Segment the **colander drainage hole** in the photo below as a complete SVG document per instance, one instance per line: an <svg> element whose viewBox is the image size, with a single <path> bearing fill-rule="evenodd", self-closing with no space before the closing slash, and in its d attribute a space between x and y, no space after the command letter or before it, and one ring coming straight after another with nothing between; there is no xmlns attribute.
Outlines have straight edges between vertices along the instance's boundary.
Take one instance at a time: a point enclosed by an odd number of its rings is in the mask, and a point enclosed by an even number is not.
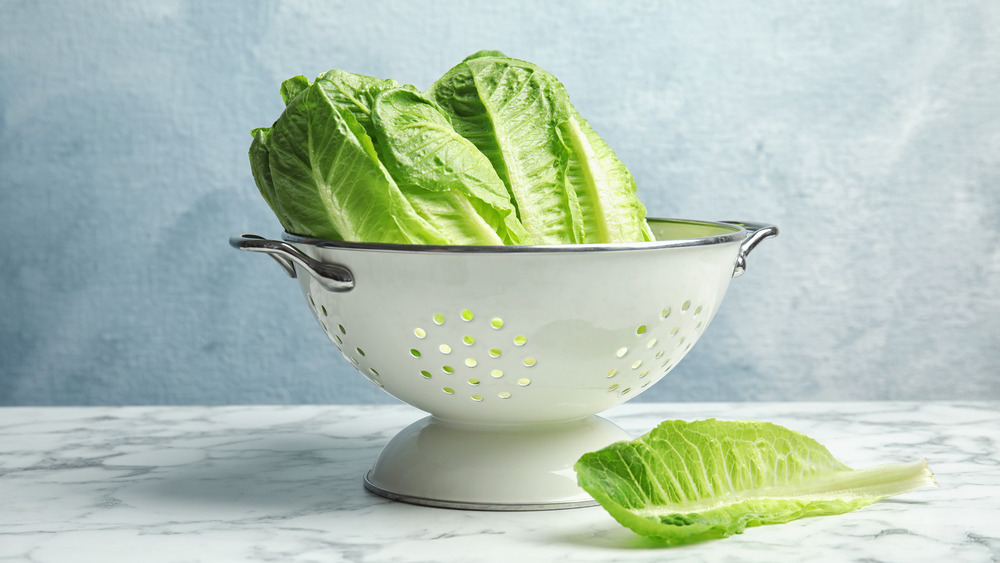
<svg viewBox="0 0 1000 563"><path fill-rule="evenodd" d="M435 313L432 317L433 322L438 325L444 325L445 323L445 316L439 313Z"/></svg>
<svg viewBox="0 0 1000 563"><path fill-rule="evenodd" d="M431 379L432 375L429 371L425 370L420 370L420 375L426 379Z"/></svg>
<svg viewBox="0 0 1000 563"><path fill-rule="evenodd" d="M495 329L499 329L503 328L504 324L504 320L499 317L495 317L490 321L490 325Z"/></svg>
<svg viewBox="0 0 1000 563"><path fill-rule="evenodd" d="M448 365L444 365L443 367L442 365L442 371L447 374L453 374L455 370L454 369L453 367Z"/></svg>
<svg viewBox="0 0 1000 563"><path fill-rule="evenodd" d="M527 357L522 362L525 367L532 367L536 365L537 361L534 357Z"/></svg>
<svg viewBox="0 0 1000 563"><path fill-rule="evenodd" d="M527 378L521 378L517 380L517 384L520 386L524 387L530 385L531 381Z"/></svg>
<svg viewBox="0 0 1000 563"><path fill-rule="evenodd" d="M491 376L495 378L501 378L504 376L504 372L500 369L493 369L490 373Z"/></svg>
<svg viewBox="0 0 1000 563"><path fill-rule="evenodd" d="M478 365L478 361L476 359L472 358L466 358L464 362L466 366L472 368L472 367L476 367Z"/></svg>
<svg viewBox="0 0 1000 563"><path fill-rule="evenodd" d="M642 336L647 330L647 326L645 325L641 325L637 327L636 331L636 335Z"/></svg>
<svg viewBox="0 0 1000 563"><path fill-rule="evenodd" d="M472 346L475 344L476 340L473 336L469 335L463 337L463 343L468 346Z"/></svg>
<svg viewBox="0 0 1000 563"><path fill-rule="evenodd" d="M681 312L685 312L689 309L691 305L691 301L690 300L686 300L682 305L681 310Z"/></svg>
<svg viewBox="0 0 1000 563"><path fill-rule="evenodd" d="M615 355L620 358L624 357L628 352L628 348L626 347L622 347L617 350Z"/></svg>
<svg viewBox="0 0 1000 563"><path fill-rule="evenodd" d="M443 354L449 354L453 351L452 350L450 346L446 344L441 344L439 347L440 352Z"/></svg>
<svg viewBox="0 0 1000 563"><path fill-rule="evenodd" d="M421 357L421 353L419 350L415 349L411 349L410 351L410 355L415 358L419 358ZM338 340L339 342L339 337Z"/></svg>
<svg viewBox="0 0 1000 563"><path fill-rule="evenodd" d="M467 309L465 309L460 312L461 318L465 321L472 321L474 317L474 315L472 311Z"/></svg>
<svg viewBox="0 0 1000 563"><path fill-rule="evenodd" d="M514 337L513 342L516 346L523 346L525 345L527 341L526 337L522 335L519 335Z"/></svg>
<svg viewBox="0 0 1000 563"><path fill-rule="evenodd" d="M425 330L419 327L414 329L414 335L418 338L422 339L426 338L427 334Z"/></svg>

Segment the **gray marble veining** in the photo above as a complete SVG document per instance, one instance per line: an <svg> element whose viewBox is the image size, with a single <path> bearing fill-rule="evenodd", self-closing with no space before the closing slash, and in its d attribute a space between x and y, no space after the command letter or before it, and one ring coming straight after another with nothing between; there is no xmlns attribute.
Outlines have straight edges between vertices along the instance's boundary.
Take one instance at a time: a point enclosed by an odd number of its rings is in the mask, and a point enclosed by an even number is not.
<svg viewBox="0 0 1000 563"><path fill-rule="evenodd" d="M390 436L424 414L406 406L0 408L0 560L49 562L124 561L340 561L363 562L443 561L804 561L1000 561L1000 402L872 402L868 403L630 403L603 414L636 436L668 418L759 419L779 423L814 437L850 466L857 467L927 457L940 488L915 491L845 515L806 519L779 526L757 527L729 539L664 550L622 528L599 507L550 512L496 513L437 509L392 502L365 492L360 479Z"/></svg>

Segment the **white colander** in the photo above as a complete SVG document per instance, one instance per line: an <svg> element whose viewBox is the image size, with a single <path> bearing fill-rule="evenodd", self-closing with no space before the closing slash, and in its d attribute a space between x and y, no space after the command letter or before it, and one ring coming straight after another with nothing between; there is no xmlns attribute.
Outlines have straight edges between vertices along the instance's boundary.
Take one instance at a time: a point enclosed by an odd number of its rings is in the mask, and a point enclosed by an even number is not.
<svg viewBox="0 0 1000 563"><path fill-rule="evenodd" d="M670 372L698 340L715 315L732 278L744 272L746 255L762 240L778 233L773 225L649 219L657 241L644 243L487 247L368 244L313 240L285 234L283 242L247 235L230 240L239 249L269 253L299 284L308 304L328 337L363 376L395 397L431 415L398 433L386 446L365 479L367 489L390 498L426 505L496 510L559 508L594 504L577 485L572 466L582 454L631 437L595 414L640 394Z"/></svg>

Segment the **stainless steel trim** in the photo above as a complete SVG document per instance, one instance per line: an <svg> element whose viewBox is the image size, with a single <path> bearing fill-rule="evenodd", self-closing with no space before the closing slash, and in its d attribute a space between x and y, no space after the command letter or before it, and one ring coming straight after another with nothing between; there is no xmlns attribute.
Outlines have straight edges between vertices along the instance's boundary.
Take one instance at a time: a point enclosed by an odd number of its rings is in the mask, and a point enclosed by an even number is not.
<svg viewBox="0 0 1000 563"><path fill-rule="evenodd" d="M319 248L335 248L349 250L359 250L405 252L460 253L484 253L488 254L571 252L617 251L651 250L665 248L698 246L720 244L745 240L746 234L744 227L740 223L717 222L678 219L646 218L652 224L660 222L666 223L685 224L733 229L732 232L700 238L642 242L620 243L528 245L492 245L486 246L464 245L430 245L371 243L324 240L283 233L282 238L290 243L314 245Z"/></svg>
<svg viewBox="0 0 1000 563"><path fill-rule="evenodd" d="M282 242L247 234L229 239L231 245L242 250L265 253L272 257L292 279L296 277L295 265L305 268L325 289L336 292L350 291L354 286L354 277L349 268L340 264L314 260L297 249L293 244L310 245L319 248L366 251L418 253L487 254L550 253L612 251L616 252L705 246L742 241L732 275L739 278L746 270L746 256L762 241L779 233L777 226L763 223L731 221L715 222L675 219L647 218L649 224L665 223L733 229L729 232L698 238L626 243L534 245L506 246L428 245L369 243L323 240L298 236L285 232Z"/></svg>
<svg viewBox="0 0 1000 563"><path fill-rule="evenodd" d="M274 259L290 277L296 278L295 264L307 270L325 289L335 292L343 292L350 291L355 285L353 273L345 266L334 263L317 261L307 256L290 244L286 242L270 240L254 235L247 234L230 238L230 244L234 247L245 251L265 253Z"/></svg>
<svg viewBox="0 0 1000 563"><path fill-rule="evenodd" d="M433 499L396 493L377 486L369 480L370 471L364 475L364 487L370 492L391 500L431 507L465 510L488 511L531 511L558 510L598 506L597 502L591 499L582 501L543 503L504 503L500 504L490 503L467 502Z"/></svg>
<svg viewBox="0 0 1000 563"><path fill-rule="evenodd" d="M746 231L747 235L741 246L740 252L737 259L733 274L734 278L743 275L746 270L746 257L759 243L768 238L774 237L779 234L779 230L777 226L764 223L725 221L725 222L743 227Z"/></svg>

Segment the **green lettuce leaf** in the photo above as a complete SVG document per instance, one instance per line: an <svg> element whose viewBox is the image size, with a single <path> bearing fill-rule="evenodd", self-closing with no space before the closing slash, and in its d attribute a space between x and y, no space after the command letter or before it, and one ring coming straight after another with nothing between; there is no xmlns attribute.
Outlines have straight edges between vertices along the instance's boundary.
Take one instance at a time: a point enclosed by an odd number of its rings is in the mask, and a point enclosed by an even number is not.
<svg viewBox="0 0 1000 563"><path fill-rule="evenodd" d="M362 126L374 141L375 137L372 121L372 112L375 98L381 93L387 90L401 88L400 84L393 79L381 79L349 72L338 69L332 69L320 75L317 79L327 96L335 106L348 109ZM403 86L402 88L417 91L413 86Z"/></svg>
<svg viewBox="0 0 1000 563"><path fill-rule="evenodd" d="M259 134L267 149L267 170L270 174L273 193L269 202L282 218L282 223L289 232L326 239L391 243L444 244L446 240L436 229L416 213L379 160L370 138L350 110L335 106L327 96L324 81L320 79L295 94L270 130L270 135ZM258 184L267 184L264 166L260 165L260 149L252 147L251 162L258 161L255 173Z"/></svg>
<svg viewBox="0 0 1000 563"><path fill-rule="evenodd" d="M450 244L528 244L531 240L517 218L505 187L487 158L469 141L457 133L439 107L415 91L400 88L383 91L375 99L371 115L380 158L403 193L420 216L433 223Z"/></svg>
<svg viewBox="0 0 1000 563"><path fill-rule="evenodd" d="M481 51L451 70L423 96L415 87L332 68L312 81L301 75L290 78L280 86L285 110L271 128L255 128L249 153L252 172L259 191L289 233L338 240L424 244L537 244L652 240L632 175L573 107L562 85L551 75L531 63L512 59L497 51Z"/></svg>
<svg viewBox="0 0 1000 563"><path fill-rule="evenodd" d="M597 500L617 521L641 535L657 539L667 545L686 544L740 533L748 526L782 523L809 516L844 513L917 488L935 485L925 460L854 470L834 458L827 449L809 437L772 423L746 421L719 421L714 419L695 422L667 421L635 441L621 442L582 456L575 466L580 486Z"/></svg>
<svg viewBox="0 0 1000 563"><path fill-rule="evenodd" d="M532 237L540 243L625 242L652 240L653 236L645 221L645 209L637 198L635 181L626 168L574 108L562 84L553 76L536 65L508 57L497 51L482 51L471 56L450 70L429 89L427 94L445 110L457 131L475 144L490 160L509 191L521 223Z"/></svg>
<svg viewBox="0 0 1000 563"><path fill-rule="evenodd" d="M299 94L311 85L313 83L304 76L299 75L286 80L282 83L280 91L283 100L286 106Z"/></svg>
<svg viewBox="0 0 1000 563"><path fill-rule="evenodd" d="M510 193L520 221L534 239L543 244L581 242L582 219L575 193L566 187L565 176L569 155L557 132L558 124L569 118L565 94L554 79L531 64L479 54L469 58L450 70L431 87L428 93L449 115L456 131L476 145L489 159Z"/></svg>
<svg viewBox="0 0 1000 563"><path fill-rule="evenodd" d="M278 218L284 228L288 231L291 226L287 220L285 212L281 209L277 201L277 195L270 170L268 145L270 141L271 128L264 127L253 130L253 139L249 152L252 173L256 184L263 198Z"/></svg>
<svg viewBox="0 0 1000 563"><path fill-rule="evenodd" d="M376 137L373 128L371 115L375 97L385 90L400 88L399 83L391 79L381 79L365 75L357 74L339 69L331 69L319 75L316 80L332 104L336 107L350 111L358 123L363 127L373 144L377 144ZM282 82L281 94L286 106L300 93L314 83L303 76L297 76ZM415 87L407 86L405 88L415 91Z"/></svg>

